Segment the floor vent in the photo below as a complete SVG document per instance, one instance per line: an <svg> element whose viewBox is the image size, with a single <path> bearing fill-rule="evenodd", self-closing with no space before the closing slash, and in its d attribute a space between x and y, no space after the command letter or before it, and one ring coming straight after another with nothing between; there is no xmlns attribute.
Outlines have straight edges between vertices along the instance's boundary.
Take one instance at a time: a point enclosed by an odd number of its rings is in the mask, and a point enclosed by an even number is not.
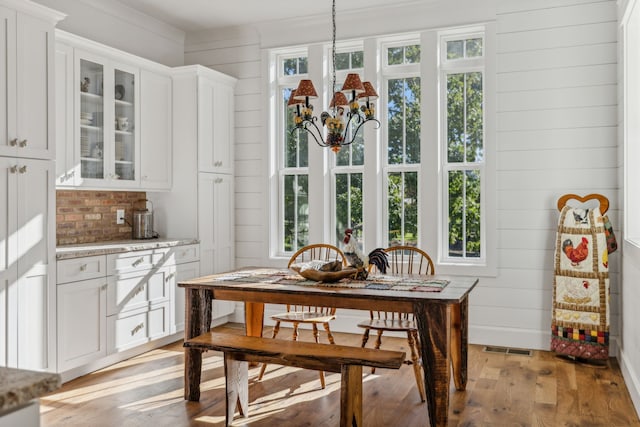
<svg viewBox="0 0 640 427"><path fill-rule="evenodd" d="M508 354L521 355L528 356L532 356L532 350L526 349L522 349L502 347L490 346L485 346L484 349L485 352L495 353Z"/></svg>

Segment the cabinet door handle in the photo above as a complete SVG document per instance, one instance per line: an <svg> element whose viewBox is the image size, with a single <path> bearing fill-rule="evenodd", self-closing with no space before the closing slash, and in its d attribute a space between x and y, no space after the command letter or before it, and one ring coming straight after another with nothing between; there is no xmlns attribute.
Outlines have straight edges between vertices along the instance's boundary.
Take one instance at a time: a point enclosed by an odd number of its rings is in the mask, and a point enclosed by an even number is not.
<svg viewBox="0 0 640 427"><path fill-rule="evenodd" d="M84 270L85 272L87 268L87 264L82 264L80 267L80 271L84 272Z"/></svg>
<svg viewBox="0 0 640 427"><path fill-rule="evenodd" d="M138 288L135 292L134 295L135 296L144 291L144 285L143 285L139 287Z"/></svg>
<svg viewBox="0 0 640 427"><path fill-rule="evenodd" d="M27 139L25 139L21 141L20 140L19 145L21 147L26 147L27 145Z"/></svg>
<svg viewBox="0 0 640 427"><path fill-rule="evenodd" d="M140 330L144 328L144 322L143 322L136 326L135 326L131 332L131 334L132 336Z"/></svg>
<svg viewBox="0 0 640 427"><path fill-rule="evenodd" d="M25 165L19 167L18 172L21 174L23 174L27 172L27 166Z"/></svg>
<svg viewBox="0 0 640 427"><path fill-rule="evenodd" d="M9 168L9 172L13 174L17 173L18 168L17 165L14 165Z"/></svg>
<svg viewBox="0 0 640 427"><path fill-rule="evenodd" d="M100 288L102 291L106 291L108 286L108 284L105 284L100 287Z"/></svg>
<svg viewBox="0 0 640 427"><path fill-rule="evenodd" d="M133 268L134 267L137 267L139 265L144 261L143 258L138 258L137 260L132 263Z"/></svg>
<svg viewBox="0 0 640 427"><path fill-rule="evenodd" d="M170 273L165 279L166 282L169 282L175 275L174 273Z"/></svg>
<svg viewBox="0 0 640 427"><path fill-rule="evenodd" d="M18 139L16 138L14 138L9 141L9 145L15 147L17 145L18 141Z"/></svg>

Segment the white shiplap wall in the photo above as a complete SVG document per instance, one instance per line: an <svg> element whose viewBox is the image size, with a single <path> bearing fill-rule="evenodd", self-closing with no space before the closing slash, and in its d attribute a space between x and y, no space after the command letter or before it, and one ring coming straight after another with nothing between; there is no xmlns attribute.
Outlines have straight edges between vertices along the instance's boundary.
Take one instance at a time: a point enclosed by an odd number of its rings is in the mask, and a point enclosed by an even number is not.
<svg viewBox="0 0 640 427"><path fill-rule="evenodd" d="M594 192L605 194L611 200L610 217L618 225L617 182L617 30L616 5L614 1L545 0L541 1L504 1L499 3L496 13L497 31L496 122L498 258L499 272L497 278L484 278L473 296L470 316L474 341L547 349L549 344L555 235L558 213L555 207L558 197L565 193L588 194ZM611 333L619 335L619 255L610 257L611 289Z"/></svg>
<svg viewBox="0 0 640 427"><path fill-rule="evenodd" d="M554 204L563 193L603 193L611 199L610 217L615 225L619 223L617 196L617 32L615 1L563 0L505 0L497 2L493 13L483 10L476 23L487 22L487 14L496 20L497 84L496 128L495 143L497 194L497 240L498 272L496 277L483 277L470 299L471 342L518 347L548 349L551 318L551 301L555 231L558 215ZM200 63L239 78L236 95L236 265L282 265L281 261L268 259L268 180L266 111L267 65L262 63L260 48L266 37L249 29L187 34L185 64ZM619 256L613 255L610 263L612 291L612 335L619 335ZM456 12L464 3L475 4L474 0L466 0L440 9L452 12L442 21L454 25ZM381 35L398 31L381 23L377 27ZM460 24L475 23L468 13ZM269 33L267 44L279 38Z"/></svg>

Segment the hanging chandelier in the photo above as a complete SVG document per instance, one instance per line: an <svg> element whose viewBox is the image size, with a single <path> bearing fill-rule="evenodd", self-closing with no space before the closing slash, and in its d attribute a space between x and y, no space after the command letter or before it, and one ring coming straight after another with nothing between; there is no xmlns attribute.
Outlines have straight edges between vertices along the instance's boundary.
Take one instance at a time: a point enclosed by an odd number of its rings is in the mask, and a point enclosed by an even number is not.
<svg viewBox="0 0 640 427"><path fill-rule="evenodd" d="M364 124L370 121L374 121L379 129L380 123L375 117L375 109L372 101L379 98L371 82L362 82L358 74L354 73L348 74L341 90L336 92L336 1L332 2L332 90L333 96L329 107L331 112L323 111L319 119L313 115L313 106L309 100L319 98L312 81L307 79L301 80L297 88L291 92L287 106L294 110L294 120L295 126L289 131L292 132L303 130L310 134L320 147L329 147L337 154L343 146L351 145L356 138L359 131ZM326 136L323 136L322 127L326 127Z"/></svg>

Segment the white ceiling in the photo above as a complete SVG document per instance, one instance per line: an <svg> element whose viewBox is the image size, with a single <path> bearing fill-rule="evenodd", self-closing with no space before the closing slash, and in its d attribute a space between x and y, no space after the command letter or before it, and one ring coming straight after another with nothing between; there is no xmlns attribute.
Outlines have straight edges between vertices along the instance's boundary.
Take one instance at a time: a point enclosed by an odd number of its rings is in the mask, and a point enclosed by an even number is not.
<svg viewBox="0 0 640 427"><path fill-rule="evenodd" d="M243 25L248 25L300 17L306 17L316 15L325 15L331 17L331 0L196 0L111 0L119 2L186 32ZM425 0L393 0L391 5L390 0L336 0L337 15L342 11L353 11L411 4L424 3Z"/></svg>

